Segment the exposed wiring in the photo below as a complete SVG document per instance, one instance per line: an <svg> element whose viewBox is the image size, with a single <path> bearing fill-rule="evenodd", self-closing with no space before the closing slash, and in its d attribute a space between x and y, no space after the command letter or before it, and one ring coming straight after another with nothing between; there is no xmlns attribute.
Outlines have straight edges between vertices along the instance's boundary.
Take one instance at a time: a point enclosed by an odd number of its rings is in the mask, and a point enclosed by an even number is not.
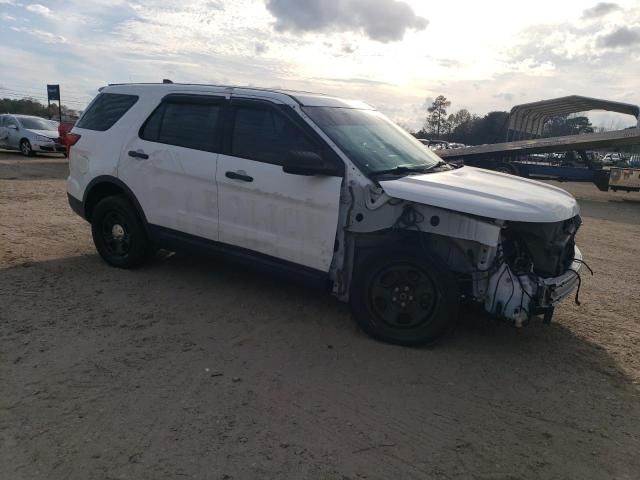
<svg viewBox="0 0 640 480"><path fill-rule="evenodd" d="M504 274L507 270L507 268L505 268L502 272L498 278L494 291L491 307L489 310L490 312L494 312L494 307L498 288Z"/></svg>
<svg viewBox="0 0 640 480"><path fill-rule="evenodd" d="M414 227L420 231L421 230L418 224L424 221L425 217L422 213L417 211L412 205L405 205L402 212L395 222L392 227L394 229L401 227L412 228Z"/></svg>
<svg viewBox="0 0 640 480"><path fill-rule="evenodd" d="M574 300L576 304L576 305L580 306L582 304L579 300L579 296L581 285L581 277L579 273L575 270L571 269L568 270L572 272L577 276L578 282L576 293Z"/></svg>
<svg viewBox="0 0 640 480"><path fill-rule="evenodd" d="M590 267L584 260L580 259L574 259L574 261L583 265L587 268L592 276L594 275L594 272Z"/></svg>
<svg viewBox="0 0 640 480"><path fill-rule="evenodd" d="M505 303L504 306L504 310L506 310L506 309L513 297L515 293L515 287L511 270L507 264L505 267L505 272L506 270L509 274L510 279L512 288L511 293L508 299Z"/></svg>
<svg viewBox="0 0 640 480"><path fill-rule="evenodd" d="M515 295L515 283L513 277L515 275L521 290L520 308L530 317L530 312L524 305L524 295L528 297L530 303L533 299L532 295L526 289L522 281L521 275L513 274L504 255L504 251L501 244L497 246L496 253L490 265L485 269L477 268L472 259L468 257L462 247L454 242L450 243L449 260L451 256L451 245L455 246L469 263L471 267L471 271L458 274L458 280L466 279L467 275L471 275L471 281L475 289L480 282L487 280L492 277L501 265L505 265L505 269L501 273L496 282L490 310L493 313L496 301L497 291L505 273L508 273L511 281L512 289L508 300L504 303L505 310ZM393 229L410 229L414 228L424 234L419 225L426 219L423 214L415 209L412 205L405 205L401 213L392 226ZM575 303L580 306L579 296L581 285L581 276L576 270L568 269L578 277L578 285L575 297ZM428 247L426 244L427 239L426 235L420 235L420 241L422 249L428 252ZM594 272L583 259L574 259L574 261L585 266L593 276ZM477 273L486 273L487 276L477 277ZM530 281L533 274L530 272L526 274ZM537 283L534 276L533 283Z"/></svg>

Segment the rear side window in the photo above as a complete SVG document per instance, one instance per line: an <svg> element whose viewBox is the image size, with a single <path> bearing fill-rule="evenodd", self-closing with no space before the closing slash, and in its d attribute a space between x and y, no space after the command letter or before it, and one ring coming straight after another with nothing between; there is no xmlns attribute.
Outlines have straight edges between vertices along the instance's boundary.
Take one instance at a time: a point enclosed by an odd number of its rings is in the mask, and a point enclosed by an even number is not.
<svg viewBox="0 0 640 480"><path fill-rule="evenodd" d="M216 130L221 109L221 104L203 99L202 103L195 100L174 100L162 103L152 114L143 126L140 132L140 138L149 141L205 151L216 151L217 137Z"/></svg>
<svg viewBox="0 0 640 480"><path fill-rule="evenodd" d="M79 121L76 126L80 128L99 131L105 131L112 127L138 100L138 96L133 95L109 93L100 93Z"/></svg>
<svg viewBox="0 0 640 480"><path fill-rule="evenodd" d="M231 148L231 152L233 156L279 165L283 163L289 151L293 150L318 152L318 150L306 137L301 130L285 117L268 106L256 105L235 107Z"/></svg>

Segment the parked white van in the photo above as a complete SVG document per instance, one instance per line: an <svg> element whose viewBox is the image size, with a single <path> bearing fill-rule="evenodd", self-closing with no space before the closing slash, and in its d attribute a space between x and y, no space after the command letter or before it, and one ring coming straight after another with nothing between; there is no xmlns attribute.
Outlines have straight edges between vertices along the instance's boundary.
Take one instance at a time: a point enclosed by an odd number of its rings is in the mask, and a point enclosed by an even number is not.
<svg viewBox="0 0 640 480"><path fill-rule="evenodd" d="M549 321L554 307L577 287L582 260L574 238L581 223L578 204L572 196L559 188L506 174L473 168L451 166L373 108L360 102L304 92L183 84L127 84L104 87L86 110L70 134L70 174L66 185L71 208L91 223L95 247L106 262L120 268L134 268L146 262L158 248L177 250L186 248L217 252L294 277L324 285L340 300L350 303L355 319L368 334L385 341L407 345L423 344L442 335L455 321L461 300L478 303L492 314L521 325L542 312Z"/></svg>

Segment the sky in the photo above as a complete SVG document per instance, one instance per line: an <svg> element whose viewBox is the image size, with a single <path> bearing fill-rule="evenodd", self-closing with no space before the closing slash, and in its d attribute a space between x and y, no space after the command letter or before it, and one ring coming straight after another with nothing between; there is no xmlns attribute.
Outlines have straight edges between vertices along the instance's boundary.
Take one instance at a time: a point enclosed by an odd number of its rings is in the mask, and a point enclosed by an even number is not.
<svg viewBox="0 0 640 480"><path fill-rule="evenodd" d="M429 102L441 93L451 100L450 113L463 107L481 115L493 110L508 110L515 104L574 94L640 104L640 0L605 2L585 0L538 0L525 6L519 2L498 0L473 1L367 0L183 0L176 2L153 0L35 0L0 0L0 96L32 96L46 100L46 83L60 83L63 103L81 110L103 84L127 82L156 82L168 77L175 82L260 86L307 90L363 100L409 128L421 127ZM632 118L593 113L593 122L612 129L633 124Z"/></svg>

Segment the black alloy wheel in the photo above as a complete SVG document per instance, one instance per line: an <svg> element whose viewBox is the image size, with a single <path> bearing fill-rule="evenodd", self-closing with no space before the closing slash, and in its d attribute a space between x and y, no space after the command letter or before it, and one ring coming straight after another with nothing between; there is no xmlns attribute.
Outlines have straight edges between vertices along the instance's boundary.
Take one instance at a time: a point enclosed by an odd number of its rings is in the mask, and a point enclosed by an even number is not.
<svg viewBox="0 0 640 480"><path fill-rule="evenodd" d="M130 201L122 194L103 198L96 206L91 217L93 241L98 252L105 261L113 266L121 268L135 268L145 263L154 251L147 237L142 221Z"/></svg>
<svg viewBox="0 0 640 480"><path fill-rule="evenodd" d="M413 255L409 253L399 252L382 255L378 252L363 260L355 273L351 291L350 302L353 314L361 328L371 336L387 342L404 345L418 345L428 343L444 335L456 322L459 304L459 297L457 283L452 273L436 259L428 258L421 254Z"/></svg>
<svg viewBox="0 0 640 480"><path fill-rule="evenodd" d="M118 211L109 211L104 217L102 221L101 229L103 237L103 241L106 249L110 255L118 257L126 257L129 253L131 245L131 238L126 220Z"/></svg>
<svg viewBox="0 0 640 480"><path fill-rule="evenodd" d="M401 329L418 327L431 319L437 303L440 301L437 288L430 277L418 267L410 264L397 264L386 266L377 272L370 285L369 297L372 311L378 319L393 328Z"/></svg>

